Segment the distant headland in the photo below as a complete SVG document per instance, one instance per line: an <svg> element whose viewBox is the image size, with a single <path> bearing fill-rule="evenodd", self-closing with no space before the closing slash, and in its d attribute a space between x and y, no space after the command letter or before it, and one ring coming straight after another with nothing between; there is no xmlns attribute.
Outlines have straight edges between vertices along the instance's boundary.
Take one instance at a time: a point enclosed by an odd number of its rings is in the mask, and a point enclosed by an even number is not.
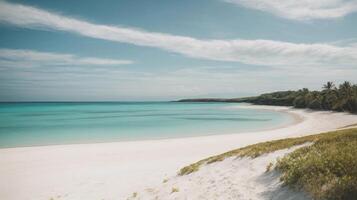
<svg viewBox="0 0 357 200"><path fill-rule="evenodd" d="M238 98L207 98L187 99L182 99L177 102L216 102L239 103L250 103L258 105L292 106L296 108L308 108L314 110L327 110L343 112L357 113L357 85L346 81L338 86L337 86L332 82L328 82L323 86L321 91L310 91L309 89L305 88L295 91L290 90L288 91L280 91L269 93L262 94L258 96Z"/></svg>

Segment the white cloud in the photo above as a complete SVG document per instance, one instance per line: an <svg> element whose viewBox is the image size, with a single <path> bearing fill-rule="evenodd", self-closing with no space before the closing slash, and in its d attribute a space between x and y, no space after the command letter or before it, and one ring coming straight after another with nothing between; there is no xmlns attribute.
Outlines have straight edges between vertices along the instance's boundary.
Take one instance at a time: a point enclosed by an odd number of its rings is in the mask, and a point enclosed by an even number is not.
<svg viewBox="0 0 357 200"><path fill-rule="evenodd" d="M125 28L116 26L100 25L50 12L33 7L23 5L4 2L0 2L0 22L6 23L22 27L37 29L51 29L65 31L79 34L83 36L106 40L143 46L154 47L196 58L224 61L236 61L248 64L275 66L300 66L304 65L315 66L324 66L328 64L329 66L354 65L357 61L357 48L352 46L338 46L331 44L321 44L317 43L311 44L301 44L268 40L205 40L182 36L151 32L141 30L132 28Z"/></svg>
<svg viewBox="0 0 357 200"><path fill-rule="evenodd" d="M108 65L115 65L130 64L133 62L129 60L120 60L108 59L89 57L79 57L74 55L68 54L64 54L44 52L40 52L31 50L15 49L0 49L0 67L15 67L13 66L21 67L25 67L48 66L72 66L87 65L85 66L92 65L101 65L99 66Z"/></svg>
<svg viewBox="0 0 357 200"><path fill-rule="evenodd" d="M273 14L280 17L296 20L328 19L338 18L343 17L349 14L357 11L357 0L224 0L224 1L249 8L259 10Z"/></svg>
<svg viewBox="0 0 357 200"><path fill-rule="evenodd" d="M0 73L0 95L6 96L15 92L18 94L17 99L26 100L113 100L164 100L197 97L231 97L246 96L279 90L284 90L299 89L305 87L312 89L321 89L321 87L327 80L339 83L348 80L353 82L357 81L357 69L330 69L326 70L322 69L310 69L307 73L298 69L256 70L245 69L244 73L240 73L242 69L232 68L228 67L230 71L222 71L220 65L215 68L210 67L188 66L182 66L176 70L167 70L151 72L144 72L136 71L131 68L121 69L117 71L97 72L86 70L76 73L55 73L51 70L47 77L35 70L21 71L5 74ZM3 76L7 79L1 82Z"/></svg>

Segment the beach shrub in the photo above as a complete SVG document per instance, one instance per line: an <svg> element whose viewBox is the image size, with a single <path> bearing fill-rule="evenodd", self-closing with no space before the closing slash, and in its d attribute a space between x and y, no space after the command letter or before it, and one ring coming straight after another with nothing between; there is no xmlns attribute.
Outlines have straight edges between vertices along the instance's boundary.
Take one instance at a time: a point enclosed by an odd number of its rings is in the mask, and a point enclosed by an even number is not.
<svg viewBox="0 0 357 200"><path fill-rule="evenodd" d="M293 106L296 108L305 108L307 106L305 100L306 99L302 96L299 96L295 98L293 102Z"/></svg>
<svg viewBox="0 0 357 200"><path fill-rule="evenodd" d="M310 194L315 199L340 200L349 200L356 199L357 195L357 129L340 131L339 134L330 136L322 137L311 146L301 148L291 153L278 161L276 168L283 173L281 179L285 184L298 189L302 189Z"/></svg>

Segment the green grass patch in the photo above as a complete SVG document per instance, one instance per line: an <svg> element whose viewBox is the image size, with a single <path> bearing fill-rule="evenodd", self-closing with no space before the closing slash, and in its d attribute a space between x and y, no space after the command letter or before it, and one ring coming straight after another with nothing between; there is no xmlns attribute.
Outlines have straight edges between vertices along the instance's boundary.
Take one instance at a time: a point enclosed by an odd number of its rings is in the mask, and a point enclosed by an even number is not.
<svg viewBox="0 0 357 200"><path fill-rule="evenodd" d="M349 200L356 199L357 195L357 129L350 129L348 130L336 131L335 134L328 134L323 136L311 146L301 148L291 153L278 161L276 168L283 173L281 179L285 184L298 189L302 189L311 195L315 199L340 200Z"/></svg>

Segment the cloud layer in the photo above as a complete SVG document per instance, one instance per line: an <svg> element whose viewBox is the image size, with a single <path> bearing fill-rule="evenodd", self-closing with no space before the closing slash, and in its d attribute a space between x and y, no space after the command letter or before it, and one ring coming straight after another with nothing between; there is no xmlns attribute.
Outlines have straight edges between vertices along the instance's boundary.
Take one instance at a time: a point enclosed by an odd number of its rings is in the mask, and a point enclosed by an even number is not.
<svg viewBox="0 0 357 200"><path fill-rule="evenodd" d="M357 0L224 0L224 1L249 8L259 10L273 14L280 17L296 20L302 20L325 19L330 19L343 17L349 14L357 11Z"/></svg>
<svg viewBox="0 0 357 200"><path fill-rule="evenodd" d="M83 36L100 39L142 46L153 47L195 58L224 61L236 61L248 64L275 66L296 66L300 65L321 66L329 65L331 66L352 65L357 62L357 48L349 46L338 46L330 44L300 44L277 41L265 40L205 40L189 37L144 31L139 29L105 25L94 24L87 21L65 16L34 7L6 2L0 2L0 22L22 27L37 29L48 29L57 30L75 33Z"/></svg>
<svg viewBox="0 0 357 200"><path fill-rule="evenodd" d="M202 67L194 66L181 66L179 69L150 72L137 71L132 68L116 68L119 70L97 71L102 69L74 71L73 68L69 68L64 73L63 68L34 68L26 70L14 70L10 73L0 73L0 100L25 100L30 101L49 100L60 101L76 100L81 101L96 100L100 101L105 100L170 100L192 97L232 97L247 96L272 91L298 89L305 87L312 89L319 89L328 80L338 83L348 80L355 82L357 81L357 70L351 69L331 69L327 70L313 69L302 71L298 69L252 70L248 69L240 69L235 66Z"/></svg>
<svg viewBox="0 0 357 200"><path fill-rule="evenodd" d="M91 57L79 57L74 55L68 54L64 54L44 52L40 52L31 50L13 49L0 49L0 67L27 67L50 66L78 66L82 65L87 66L102 66L115 65L130 64L133 62L128 60L122 60L106 59Z"/></svg>

